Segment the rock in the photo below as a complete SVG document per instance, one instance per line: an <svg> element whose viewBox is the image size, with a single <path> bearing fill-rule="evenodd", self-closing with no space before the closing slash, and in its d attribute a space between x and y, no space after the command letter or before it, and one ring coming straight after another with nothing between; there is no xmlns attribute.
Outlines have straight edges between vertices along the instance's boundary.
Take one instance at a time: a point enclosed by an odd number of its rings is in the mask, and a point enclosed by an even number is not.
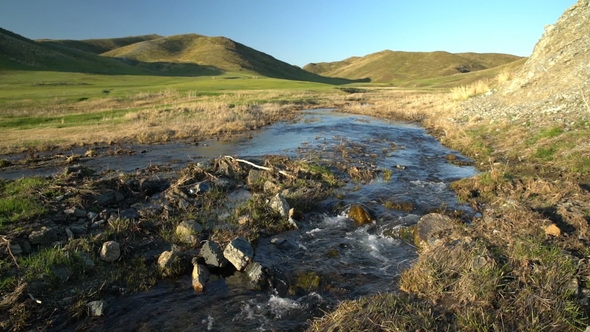
<svg viewBox="0 0 590 332"><path fill-rule="evenodd" d="M561 234L561 229L554 224L551 224L545 228L545 234L549 236L559 237Z"/></svg>
<svg viewBox="0 0 590 332"><path fill-rule="evenodd" d="M54 242L59 241L60 237L59 230L56 228L49 228L43 227L42 229L37 231L33 231L29 236L29 240L31 244L35 245L50 244Z"/></svg>
<svg viewBox="0 0 590 332"><path fill-rule="evenodd" d="M227 260L224 256L220 246L216 242L212 241L206 241L203 245L201 249L200 254L204 259L207 266L214 267L223 267L227 265Z"/></svg>
<svg viewBox="0 0 590 332"><path fill-rule="evenodd" d="M226 192L234 189L237 185L236 181L232 179L224 177L219 177L213 181L213 185L219 189L220 190Z"/></svg>
<svg viewBox="0 0 590 332"><path fill-rule="evenodd" d="M290 207L288 203L284 197L280 194L276 194L271 200L269 204L272 209L277 212L283 217L288 217L289 213Z"/></svg>
<svg viewBox="0 0 590 332"><path fill-rule="evenodd" d="M348 213L348 217L356 222L361 225L368 224L372 222L372 220L369 213L361 206L357 204L353 204L350 208L349 212Z"/></svg>
<svg viewBox="0 0 590 332"><path fill-rule="evenodd" d="M90 256L90 255L85 252L79 252L79 256L82 261L84 264L85 269L86 269L90 270L94 268L95 264L93 260Z"/></svg>
<svg viewBox="0 0 590 332"><path fill-rule="evenodd" d="M160 255L157 262L158 266L165 272L170 269L173 265L177 257L177 253L174 251L165 251L160 254Z"/></svg>
<svg viewBox="0 0 590 332"><path fill-rule="evenodd" d="M260 290L264 287L267 282L267 277L261 264L257 262L253 262L246 267L245 272L248 276L251 282L251 290Z"/></svg>
<svg viewBox="0 0 590 332"><path fill-rule="evenodd" d="M94 212L88 212L86 216L91 222L94 222L98 216L98 214Z"/></svg>
<svg viewBox="0 0 590 332"><path fill-rule="evenodd" d="M457 227L450 217L436 213L432 213L422 216L416 225L416 227L414 234L414 241L415 245L422 249L425 249L433 246L438 243L447 235L457 228Z"/></svg>
<svg viewBox="0 0 590 332"><path fill-rule="evenodd" d="M189 190L191 194L196 195L202 195L208 192L211 188L211 186L206 182L204 181L196 183L190 190Z"/></svg>
<svg viewBox="0 0 590 332"><path fill-rule="evenodd" d="M23 254L23 250L20 244L11 244L10 247L10 251L14 256L18 256L22 254Z"/></svg>
<svg viewBox="0 0 590 332"><path fill-rule="evenodd" d="M239 237L229 243L226 247L223 253L225 258L239 271L242 271L250 261L252 261L254 255L254 251L250 243L245 238Z"/></svg>
<svg viewBox="0 0 590 332"><path fill-rule="evenodd" d="M120 246L118 242L112 241L108 241L103 243L100 253L100 257L103 261L108 262L113 262L117 260L120 256L121 255Z"/></svg>
<svg viewBox="0 0 590 332"><path fill-rule="evenodd" d="M248 224L252 222L252 217L249 215L242 215L244 216L240 216L237 221L239 225L244 225Z"/></svg>
<svg viewBox="0 0 590 332"><path fill-rule="evenodd" d="M97 203L102 206L106 206L120 202L124 200L124 195L121 193L117 191L113 190L108 190L101 194L96 197Z"/></svg>
<svg viewBox="0 0 590 332"><path fill-rule="evenodd" d="M168 181L160 179L142 179L139 183L140 188L143 193L143 195L147 196L151 196L157 193L159 193L165 191L171 185Z"/></svg>
<svg viewBox="0 0 590 332"><path fill-rule="evenodd" d="M77 208L73 207L65 210L64 211L65 214L76 218L82 218L86 217L87 212L84 210Z"/></svg>
<svg viewBox="0 0 590 332"><path fill-rule="evenodd" d="M176 228L175 233L183 242L188 243L193 243L198 241L198 236L205 228L199 223L195 221L190 220L188 221L184 221L179 224Z"/></svg>
<svg viewBox="0 0 590 332"><path fill-rule="evenodd" d="M247 184L250 186L254 186L262 184L264 173L263 171L255 169L251 169L248 174L247 180Z"/></svg>
<svg viewBox="0 0 590 332"><path fill-rule="evenodd" d="M199 292L203 292L204 290L205 285L208 280L210 274L206 266L198 263L193 265L192 278L192 286L194 290Z"/></svg>
<svg viewBox="0 0 590 332"><path fill-rule="evenodd" d="M280 187L276 184L269 180L267 180L266 182L265 180L263 187L263 191L267 193L273 193L273 194L277 193L280 189Z"/></svg>
<svg viewBox="0 0 590 332"><path fill-rule="evenodd" d="M126 208L128 209L124 209L120 210L118 219L138 219L140 216L138 210L134 208Z"/></svg>
<svg viewBox="0 0 590 332"><path fill-rule="evenodd" d="M107 305L105 301L103 300L100 300L96 301L92 301L88 303L87 304L88 309L89 311L89 315L94 317L103 316Z"/></svg>
<svg viewBox="0 0 590 332"><path fill-rule="evenodd" d="M30 254L32 252L32 248L30 242L26 240L21 240L20 243L22 249L25 254Z"/></svg>

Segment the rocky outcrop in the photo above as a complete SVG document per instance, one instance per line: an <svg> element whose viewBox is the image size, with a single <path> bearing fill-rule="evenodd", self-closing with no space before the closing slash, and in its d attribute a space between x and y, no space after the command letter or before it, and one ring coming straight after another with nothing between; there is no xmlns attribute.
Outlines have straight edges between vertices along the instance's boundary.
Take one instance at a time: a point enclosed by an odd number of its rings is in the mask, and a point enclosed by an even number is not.
<svg viewBox="0 0 590 332"><path fill-rule="evenodd" d="M496 120L507 119L520 122L538 122L539 118L547 117L556 123L560 122L566 126L570 124L572 119L589 119L590 109L588 105L590 101L590 59L590 0L580 0L566 11L555 24L546 26L544 34L536 45L531 55L519 72L515 73L514 78L498 88L496 93L490 93L470 99L464 103L456 119L487 118Z"/></svg>
<svg viewBox="0 0 590 332"><path fill-rule="evenodd" d="M288 217L289 215L290 206L289 205L285 198L280 194L276 194L271 200L269 204L272 209L283 217Z"/></svg>

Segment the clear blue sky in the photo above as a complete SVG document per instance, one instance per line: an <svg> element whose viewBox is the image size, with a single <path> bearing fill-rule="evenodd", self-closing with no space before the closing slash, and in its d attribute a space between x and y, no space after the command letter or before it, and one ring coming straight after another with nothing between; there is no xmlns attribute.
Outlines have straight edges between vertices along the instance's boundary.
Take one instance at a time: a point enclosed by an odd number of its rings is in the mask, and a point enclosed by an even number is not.
<svg viewBox="0 0 590 332"><path fill-rule="evenodd" d="M352 56L361 56L387 49L401 51L493 52L528 56L543 32L545 25L555 23L565 10L576 2L575 0L306 0L104 0L0 0L0 26L31 39L83 39L120 37L155 33L166 36L178 34L195 33L210 36L224 36L268 54L288 63L301 66L311 62L337 61Z"/></svg>

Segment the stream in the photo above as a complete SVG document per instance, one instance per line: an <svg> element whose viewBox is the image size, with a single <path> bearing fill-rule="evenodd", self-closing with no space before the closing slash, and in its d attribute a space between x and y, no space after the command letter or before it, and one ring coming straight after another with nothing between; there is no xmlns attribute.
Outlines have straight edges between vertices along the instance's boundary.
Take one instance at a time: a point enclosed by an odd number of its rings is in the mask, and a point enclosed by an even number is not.
<svg viewBox="0 0 590 332"><path fill-rule="evenodd" d="M430 210L440 208L471 212L469 207L459 204L449 185L452 181L475 175L477 170L470 166L457 166L449 162L447 156L451 154L461 161L470 161L458 153L443 146L419 125L386 121L370 117L340 113L327 109L303 111L297 123L278 123L252 133L251 137L231 142L209 141L194 145L177 143L164 145L136 146L132 149L143 152L130 155L108 156L84 160L82 164L99 171L112 169L123 172L129 172L152 165L164 165L179 170L187 164L225 155L233 155L245 159L271 155L285 155L295 158L318 158L338 162L345 155L351 165L367 165L381 171L376 179L365 184L351 182L338 190L336 197L320 202L321 211L307 215L299 229L273 236L260 238L256 246L254 259L273 274L270 286L261 291L254 291L245 286L245 275L239 272L227 277L211 276L203 293L196 293L191 287L190 276L174 281L162 281L150 291L119 297L110 304L104 317L94 318L91 325L95 331L299 331L308 327L308 321L335 307L340 301L396 290L399 276L417 256L414 246L383 234L397 225L412 225ZM354 203L368 207L375 221L372 225L357 226L346 216L346 207ZM23 176L56 174L61 169L57 167L0 171L0 177L11 178ZM410 212L386 208L384 201L405 202L412 207ZM307 289L289 290L299 277L299 282L308 285Z"/></svg>

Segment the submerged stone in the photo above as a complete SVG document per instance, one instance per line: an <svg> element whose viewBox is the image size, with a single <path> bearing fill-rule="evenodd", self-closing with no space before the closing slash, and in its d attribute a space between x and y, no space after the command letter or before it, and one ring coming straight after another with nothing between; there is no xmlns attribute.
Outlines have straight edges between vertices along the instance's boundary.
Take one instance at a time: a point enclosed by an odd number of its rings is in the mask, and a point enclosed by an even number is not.
<svg viewBox="0 0 590 332"><path fill-rule="evenodd" d="M368 224L372 222L372 220L369 213L361 206L357 204L355 204L350 207L350 209L348 213L348 217L356 222L361 225Z"/></svg>

